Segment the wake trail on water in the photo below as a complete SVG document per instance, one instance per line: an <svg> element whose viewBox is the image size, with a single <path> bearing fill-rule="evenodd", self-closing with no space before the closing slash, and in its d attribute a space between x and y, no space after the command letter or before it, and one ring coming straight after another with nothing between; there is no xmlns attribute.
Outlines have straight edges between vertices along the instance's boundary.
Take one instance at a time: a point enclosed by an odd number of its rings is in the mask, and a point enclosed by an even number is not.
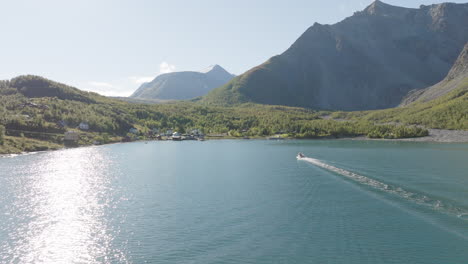
<svg viewBox="0 0 468 264"><path fill-rule="evenodd" d="M437 199L434 199L423 194L420 194L405 190L403 188L384 183L377 180L342 169L328 164L320 160L308 157L297 158L300 160L305 161L319 167L338 174L360 184L371 187L374 189L395 195L406 200L431 208L434 210L457 216L459 218L466 220L468 220L468 210L443 202Z"/></svg>

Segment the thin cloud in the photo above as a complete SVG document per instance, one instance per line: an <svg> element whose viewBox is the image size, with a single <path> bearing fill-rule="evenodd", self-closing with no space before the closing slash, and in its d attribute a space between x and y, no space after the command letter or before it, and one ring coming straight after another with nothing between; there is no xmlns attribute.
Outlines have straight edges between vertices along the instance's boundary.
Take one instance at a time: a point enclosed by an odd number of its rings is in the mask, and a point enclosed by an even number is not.
<svg viewBox="0 0 468 264"><path fill-rule="evenodd" d="M150 82L155 78L151 76L133 76L128 78L130 79L130 80L136 84L140 84L148 82Z"/></svg>
<svg viewBox="0 0 468 264"><path fill-rule="evenodd" d="M111 83L107 82L94 81L90 81L80 86L81 87L85 90L94 92L107 96L127 96L132 92L127 89L126 89L120 84Z"/></svg>
<svg viewBox="0 0 468 264"><path fill-rule="evenodd" d="M156 75L156 76L132 76L128 78L133 82L133 83L141 85L142 83L151 82L155 77L161 74L170 73L175 71L176 67L175 65L169 63L164 61L159 66L159 71Z"/></svg>
<svg viewBox="0 0 468 264"><path fill-rule="evenodd" d="M176 67L175 65L170 64L166 62L162 62L159 67L160 67L160 74L167 73L169 73L175 71Z"/></svg>
<svg viewBox="0 0 468 264"><path fill-rule="evenodd" d="M89 82L89 85L97 87L106 88L114 88L114 85L111 84L106 82L101 82L91 81L93 82Z"/></svg>
<svg viewBox="0 0 468 264"><path fill-rule="evenodd" d="M138 86L142 84L147 82L151 82L155 77L161 74L175 72L176 66L164 61L159 66L159 72L154 76L132 76L110 81L111 82L91 81L87 82L86 84L81 86L86 90L96 92L108 96L128 96L132 94Z"/></svg>

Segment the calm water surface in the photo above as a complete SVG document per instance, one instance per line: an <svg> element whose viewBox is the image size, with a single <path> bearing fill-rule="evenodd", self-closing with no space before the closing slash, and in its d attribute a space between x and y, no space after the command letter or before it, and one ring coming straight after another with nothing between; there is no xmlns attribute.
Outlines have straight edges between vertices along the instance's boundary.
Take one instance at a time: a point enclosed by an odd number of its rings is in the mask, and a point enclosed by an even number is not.
<svg viewBox="0 0 468 264"><path fill-rule="evenodd" d="M0 263L374 263L468 263L468 144L449 144L361 141L222 141L199 142L159 142L122 144L74 149L4 158L0 158ZM324 164L327 168L319 167L306 161L297 161L295 155L300 151Z"/></svg>

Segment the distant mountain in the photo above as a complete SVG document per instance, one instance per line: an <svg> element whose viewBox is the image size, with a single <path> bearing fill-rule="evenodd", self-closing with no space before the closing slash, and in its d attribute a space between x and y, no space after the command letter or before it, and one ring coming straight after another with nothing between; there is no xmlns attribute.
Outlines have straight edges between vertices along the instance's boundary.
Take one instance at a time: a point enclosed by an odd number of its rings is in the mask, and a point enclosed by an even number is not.
<svg viewBox="0 0 468 264"><path fill-rule="evenodd" d="M205 95L210 91L215 88L223 85L230 81L234 76L218 65L214 65L200 72L187 71L183 72L176 72L158 75L152 82L142 84L130 97L132 98L147 99L172 100L180 100L189 99Z"/></svg>
<svg viewBox="0 0 468 264"><path fill-rule="evenodd" d="M376 0L364 10L334 25L323 25L316 23L311 27L285 52L235 78L227 84L210 92L202 101L209 104L236 104L246 102L253 102L267 104L296 106L323 109L352 110L380 109L397 106L411 90L422 89L435 84L445 77L468 39L468 4L447 3L425 6L415 9L392 6Z"/></svg>
<svg viewBox="0 0 468 264"><path fill-rule="evenodd" d="M404 100L401 105L404 106L414 102L425 102L433 100L439 97L443 96L460 87L463 82L468 82L468 43L467 43L450 71L445 79L435 85L428 88L411 92Z"/></svg>

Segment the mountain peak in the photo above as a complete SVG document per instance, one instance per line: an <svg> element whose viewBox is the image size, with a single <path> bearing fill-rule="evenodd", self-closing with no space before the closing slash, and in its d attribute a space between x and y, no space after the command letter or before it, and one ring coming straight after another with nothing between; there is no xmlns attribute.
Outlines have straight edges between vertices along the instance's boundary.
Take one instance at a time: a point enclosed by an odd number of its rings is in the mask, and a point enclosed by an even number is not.
<svg viewBox="0 0 468 264"><path fill-rule="evenodd" d="M216 64L208 67L201 71L199 72L205 74L211 78L217 79L220 80L230 79L235 76L224 69L224 68L217 64Z"/></svg>
<svg viewBox="0 0 468 264"><path fill-rule="evenodd" d="M381 16L390 16L401 15L402 12L409 10L409 8L399 7L390 5L383 2L379 0L376 0L371 4L363 11L365 14Z"/></svg>
<svg viewBox="0 0 468 264"><path fill-rule="evenodd" d="M395 7L378 0L376 0L368 6L365 10L366 11L370 13L371 13L385 9L386 9L390 8Z"/></svg>
<svg viewBox="0 0 468 264"><path fill-rule="evenodd" d="M213 64L215 65L211 65L204 69L199 72L203 73L207 73L213 71L227 71L219 65L217 64Z"/></svg>

